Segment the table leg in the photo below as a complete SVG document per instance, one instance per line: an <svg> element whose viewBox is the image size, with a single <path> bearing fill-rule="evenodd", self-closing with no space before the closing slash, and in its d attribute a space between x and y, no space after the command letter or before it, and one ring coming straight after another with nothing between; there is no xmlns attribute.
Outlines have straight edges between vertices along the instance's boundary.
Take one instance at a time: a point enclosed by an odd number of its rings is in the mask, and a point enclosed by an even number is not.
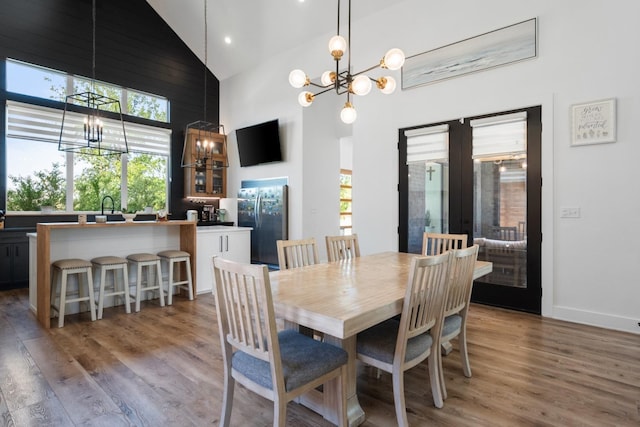
<svg viewBox="0 0 640 427"><path fill-rule="evenodd" d="M325 334L324 341L342 348L348 352L348 364L347 369L348 373L347 384L347 415L350 427L354 427L363 423L365 419L365 415L363 410L359 403L357 395L356 336L349 337L342 340ZM337 425L337 403L335 399L337 395L336 385L334 382L325 385L324 401L326 410L324 416L328 420Z"/></svg>

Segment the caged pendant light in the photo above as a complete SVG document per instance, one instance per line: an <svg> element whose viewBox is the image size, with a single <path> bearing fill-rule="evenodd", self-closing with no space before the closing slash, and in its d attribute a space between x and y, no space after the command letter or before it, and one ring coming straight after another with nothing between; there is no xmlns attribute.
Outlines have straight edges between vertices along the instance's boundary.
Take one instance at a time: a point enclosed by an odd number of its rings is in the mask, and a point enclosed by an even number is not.
<svg viewBox="0 0 640 427"><path fill-rule="evenodd" d="M204 103L203 120L196 121L187 125L185 131L185 136L182 155L181 167L185 168L210 169L219 169L228 166L226 135L222 124L215 124L206 121L207 105L207 85L208 69L207 64L208 52L207 0L204 0ZM221 135L223 147L220 149L212 136L214 134ZM220 153L224 154L224 161L217 161L213 159L214 154L217 158ZM190 142L190 138L195 138L195 147L189 147Z"/></svg>
<svg viewBox="0 0 640 427"><path fill-rule="evenodd" d="M116 155L128 153L128 148L124 123L122 116L120 101L97 92L95 83L96 51L96 0L92 1L92 67L91 90L66 96L61 126L58 150L94 155Z"/></svg>
<svg viewBox="0 0 640 427"><path fill-rule="evenodd" d="M347 97L345 104L340 114L341 120L348 124L353 123L357 117L357 113L351 99L351 95L364 96L370 92L374 81L379 90L384 94L392 94L397 86L394 78L388 75L374 79L364 74L379 67L383 69L394 70L400 69L404 63L405 56L402 50L395 48L389 50L378 64L356 73L351 73L351 55L350 51L351 29L351 0L348 4L348 40L340 35L340 0L338 0L337 27L337 35L332 37L329 42L329 51L335 61L335 71L325 71L322 75L319 84L312 82L306 73L298 68L289 73L289 82L295 88L300 88L308 86L319 88L319 92L304 91L299 94L298 101L304 107L311 105L316 96L335 90L336 94L341 95L346 93ZM347 70L340 71L340 62L346 51L348 58Z"/></svg>

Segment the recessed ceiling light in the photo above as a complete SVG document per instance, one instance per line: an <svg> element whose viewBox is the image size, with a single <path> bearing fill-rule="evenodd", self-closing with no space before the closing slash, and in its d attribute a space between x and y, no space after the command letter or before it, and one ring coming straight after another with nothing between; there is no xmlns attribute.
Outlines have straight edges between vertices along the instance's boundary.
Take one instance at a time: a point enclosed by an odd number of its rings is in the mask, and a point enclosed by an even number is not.
<svg viewBox="0 0 640 427"><path fill-rule="evenodd" d="M231 44L231 38L229 36L225 36L224 39L225 43L227 44Z"/></svg>

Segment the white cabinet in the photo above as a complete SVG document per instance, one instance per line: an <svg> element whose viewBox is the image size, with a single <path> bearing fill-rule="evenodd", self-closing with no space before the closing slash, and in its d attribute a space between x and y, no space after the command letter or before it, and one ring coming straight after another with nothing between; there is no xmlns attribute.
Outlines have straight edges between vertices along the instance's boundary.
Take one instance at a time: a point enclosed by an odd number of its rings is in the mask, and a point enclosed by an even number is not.
<svg viewBox="0 0 640 427"><path fill-rule="evenodd" d="M213 288L213 277L212 256L219 256L233 261L245 263L250 263L251 251L251 232L252 228L248 227L211 226L207 227L198 227L197 231L196 266L196 289L197 293L211 292Z"/></svg>

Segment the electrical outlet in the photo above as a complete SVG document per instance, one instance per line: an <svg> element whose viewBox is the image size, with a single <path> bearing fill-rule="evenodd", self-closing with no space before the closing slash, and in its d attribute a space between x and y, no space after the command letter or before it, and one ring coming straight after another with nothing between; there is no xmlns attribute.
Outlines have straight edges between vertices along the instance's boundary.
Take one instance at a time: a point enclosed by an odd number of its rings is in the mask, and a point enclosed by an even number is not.
<svg viewBox="0 0 640 427"><path fill-rule="evenodd" d="M580 208L578 207L562 207L560 210L560 217L563 218L580 218L581 214L580 213Z"/></svg>

